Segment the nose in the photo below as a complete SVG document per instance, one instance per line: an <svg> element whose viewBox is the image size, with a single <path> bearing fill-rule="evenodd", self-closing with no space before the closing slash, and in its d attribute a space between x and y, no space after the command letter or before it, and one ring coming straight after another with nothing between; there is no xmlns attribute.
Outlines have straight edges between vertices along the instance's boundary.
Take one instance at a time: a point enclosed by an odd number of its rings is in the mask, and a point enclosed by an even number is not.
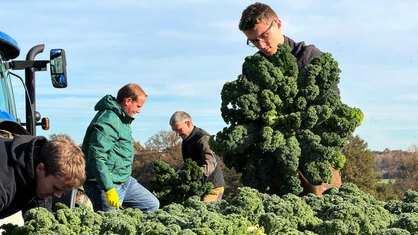
<svg viewBox="0 0 418 235"><path fill-rule="evenodd" d="M64 191L57 191L59 192L55 192L54 195L55 197L60 198L62 196L63 192Z"/></svg>
<svg viewBox="0 0 418 235"><path fill-rule="evenodd" d="M258 44L259 48L263 49L267 47L267 45L265 41L261 40L259 40L259 46Z"/></svg>

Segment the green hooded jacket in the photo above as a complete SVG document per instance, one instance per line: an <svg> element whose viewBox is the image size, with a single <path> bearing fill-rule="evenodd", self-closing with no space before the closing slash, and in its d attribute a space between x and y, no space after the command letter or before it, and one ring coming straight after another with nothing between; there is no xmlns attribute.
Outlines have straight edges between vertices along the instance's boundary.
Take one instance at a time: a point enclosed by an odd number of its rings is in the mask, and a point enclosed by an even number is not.
<svg viewBox="0 0 418 235"><path fill-rule="evenodd" d="M125 113L125 112L117 102L115 98L110 95L106 95L95 105L95 111L98 111L87 129L83 142L82 149L86 162L86 180L83 186L85 190L94 187L98 187L102 190L107 191L115 187L128 180L131 175L131 165L133 161L134 155L133 141L131 133L130 124L134 119Z"/></svg>

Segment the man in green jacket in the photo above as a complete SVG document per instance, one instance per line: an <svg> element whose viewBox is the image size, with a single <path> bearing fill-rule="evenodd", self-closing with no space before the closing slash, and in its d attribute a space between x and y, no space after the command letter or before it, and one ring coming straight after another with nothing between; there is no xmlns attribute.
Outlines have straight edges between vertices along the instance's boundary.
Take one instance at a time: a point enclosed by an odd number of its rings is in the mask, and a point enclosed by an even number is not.
<svg viewBox="0 0 418 235"><path fill-rule="evenodd" d="M131 176L131 167L134 157L134 151L133 142L130 125L133 120L136 113L140 113L142 107L145 102L147 96L139 85L131 83L121 88L118 92L116 100L112 95L105 95L95 106L95 111L98 111L88 127L83 141L82 150L85 156L86 162L86 180L83 186L86 193L92 202L95 211L104 211L117 210L122 206L128 208L137 208L144 212L153 211L159 209L159 202L157 198Z"/></svg>

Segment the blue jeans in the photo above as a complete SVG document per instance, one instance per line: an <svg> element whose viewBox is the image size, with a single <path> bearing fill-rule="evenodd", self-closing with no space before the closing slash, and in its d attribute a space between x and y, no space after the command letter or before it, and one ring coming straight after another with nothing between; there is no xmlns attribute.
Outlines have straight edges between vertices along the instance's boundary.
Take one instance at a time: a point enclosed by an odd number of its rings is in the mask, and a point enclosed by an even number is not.
<svg viewBox="0 0 418 235"><path fill-rule="evenodd" d="M153 212L158 209L160 205L159 201L153 194L140 184L139 184L135 178L131 177L130 176L129 180L117 187L115 189L118 195L121 206L125 208L135 208L139 209L143 212ZM100 190L99 188L91 188L86 191L87 195L91 201L93 206L94 211L115 211L116 207L108 206L106 196L104 190Z"/></svg>

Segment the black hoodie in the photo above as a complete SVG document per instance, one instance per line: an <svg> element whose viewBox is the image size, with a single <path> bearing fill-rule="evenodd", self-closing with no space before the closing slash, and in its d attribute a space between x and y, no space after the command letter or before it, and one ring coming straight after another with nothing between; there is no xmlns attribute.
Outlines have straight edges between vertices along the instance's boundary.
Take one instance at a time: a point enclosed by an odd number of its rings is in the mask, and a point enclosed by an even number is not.
<svg viewBox="0 0 418 235"><path fill-rule="evenodd" d="M48 141L44 136L35 137L27 135L22 135L14 138L15 139L5 138L0 138L0 215L0 219L10 216L26 207L34 198L36 195L36 183L35 181L36 175L34 157L36 153Z"/></svg>

